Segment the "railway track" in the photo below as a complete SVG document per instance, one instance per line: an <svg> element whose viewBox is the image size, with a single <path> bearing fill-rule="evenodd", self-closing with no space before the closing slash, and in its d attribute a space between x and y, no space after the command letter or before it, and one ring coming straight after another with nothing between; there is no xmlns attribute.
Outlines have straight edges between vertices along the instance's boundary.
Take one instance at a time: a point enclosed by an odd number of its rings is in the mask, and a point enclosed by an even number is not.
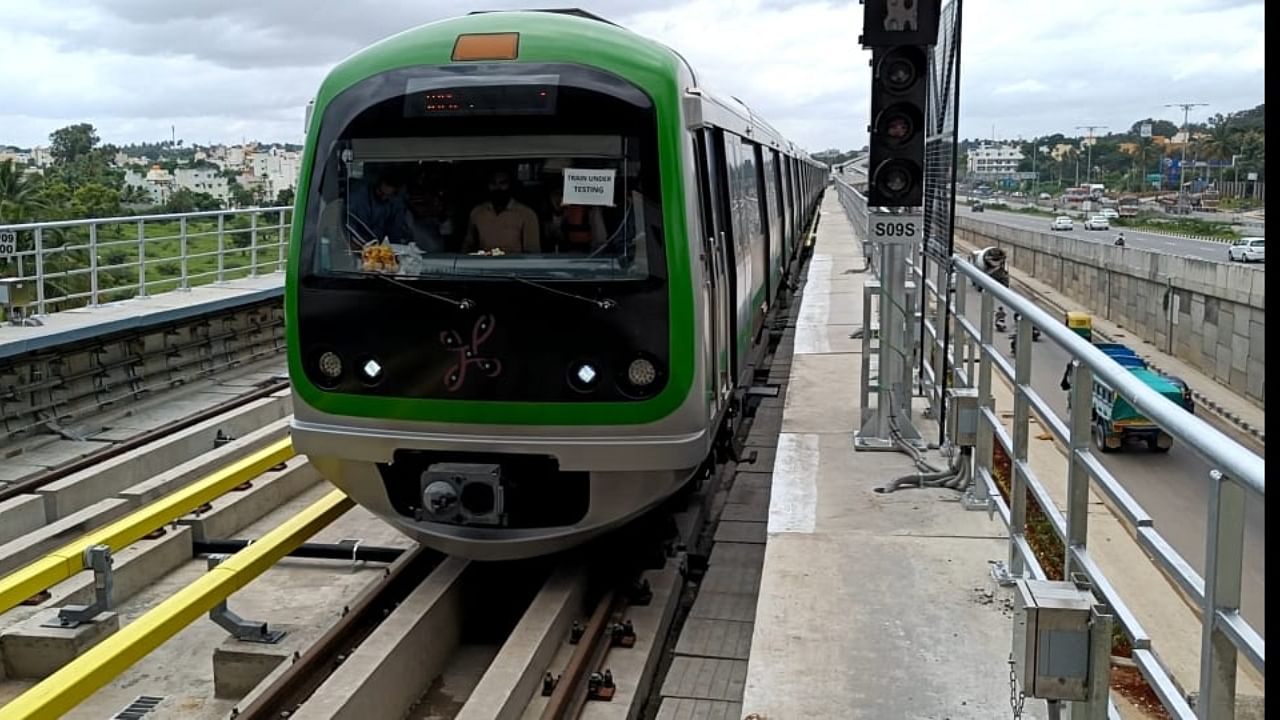
<svg viewBox="0 0 1280 720"><path fill-rule="evenodd" d="M750 431L750 411L736 420L723 460L687 490L624 529L566 554L511 563L475 563L416 547L397 554L384 549L381 560L393 559L379 576L343 604L332 624L235 704L228 714L231 718L345 718L402 717L426 719L639 717L650 702L665 651L694 595L716 518L715 491L737 471L739 441ZM0 720L60 717L277 563L354 506L336 489L250 544L210 546L233 554L0 709ZM116 551L266 473L306 462L293 458L288 440L280 438L110 524L81 537L0 580L0 613L86 568L85 548L103 544ZM768 343L757 363L759 377L767 374L766 355L776 343Z"/></svg>
<svg viewBox="0 0 1280 720"><path fill-rule="evenodd" d="M95 451L0 487L0 502L25 494L32 493L49 484L113 458L135 451L151 443L173 435L203 422L221 417L256 400L268 397L290 387L287 379L264 381L244 393L230 397L226 400L153 429L141 432L117 443L111 444Z"/></svg>

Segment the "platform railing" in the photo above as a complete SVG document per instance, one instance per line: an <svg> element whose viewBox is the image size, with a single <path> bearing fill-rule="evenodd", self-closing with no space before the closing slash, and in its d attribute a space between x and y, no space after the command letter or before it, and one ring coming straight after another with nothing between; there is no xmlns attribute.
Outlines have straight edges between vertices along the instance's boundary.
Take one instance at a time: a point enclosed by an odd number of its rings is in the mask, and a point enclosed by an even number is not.
<svg viewBox="0 0 1280 720"><path fill-rule="evenodd" d="M952 260L956 279L954 291L940 289L941 282L919 278L932 306L946 308L945 321L951 323L952 348L945 355L949 386L977 390L979 410L974 482L967 504L995 509L1009 531L1009 558L1005 578L1047 579L1026 534L1028 498L1033 496L1065 550L1061 577L1085 576L1101 602L1109 606L1132 647L1132 658L1170 715L1181 720L1235 718L1238 660L1241 656L1265 678L1265 641L1240 612L1243 576L1245 509L1251 503L1266 501L1264 459L1147 386L1096 347L1029 300L996 281L959 255ZM1156 527L1154 521L1091 450L1093 380L1101 380L1157 426L1209 463L1212 492L1206 512L1207 528L1203 578ZM1199 611L1201 646L1198 699L1194 711L1153 646L1152 638L1100 568L1088 548L1088 496L1091 488L1106 496L1121 521L1158 568ZM994 320L998 304L1019 317L1015 336L1030 339L1034 326L1071 356L1069 418L1064 422L1032 386L1032 342L1016 342L1012 366L997 347ZM1032 415L1067 452L1066 510L1060 510L1028 462ZM995 409L991 383L996 372L1010 386L1014 398L1012 432L1007 431ZM997 442L1009 461L1009 498L1007 503L996 484L993 453ZM939 357L938 314L926 314L922 342L926 357ZM977 326L965 314L974 299L980 304ZM837 177L838 190L855 195L847 186ZM851 221L865 223L867 217L850 214ZM1112 704L1109 716L1118 717Z"/></svg>
<svg viewBox="0 0 1280 720"><path fill-rule="evenodd" d="M176 290L186 290L198 285L283 271L293 207L287 206L0 225L0 238L14 241L11 253L6 242L0 261L0 277L28 281L33 292L17 304L26 315L46 315L59 311Z"/></svg>

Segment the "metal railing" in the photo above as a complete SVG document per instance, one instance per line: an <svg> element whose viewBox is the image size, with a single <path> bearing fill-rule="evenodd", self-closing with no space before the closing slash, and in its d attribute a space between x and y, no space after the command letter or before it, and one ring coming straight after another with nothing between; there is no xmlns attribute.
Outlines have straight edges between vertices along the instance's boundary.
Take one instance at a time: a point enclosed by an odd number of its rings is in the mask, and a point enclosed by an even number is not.
<svg viewBox="0 0 1280 720"><path fill-rule="evenodd" d="M291 217L292 207L257 208L0 225L0 237L13 233L17 251L0 257L0 277L29 281L35 287L31 297L18 305L29 314L44 315L63 310L175 290L185 290L197 285L283 271Z"/></svg>
<svg viewBox="0 0 1280 720"><path fill-rule="evenodd" d="M955 290L939 288L947 281L917 277L935 312L925 311L921 344L935 365L923 364L920 381L935 408L941 406L940 377L947 376L955 388L976 388L980 407L971 504L996 509L1009 531L1008 576L1047 579L1026 535L1028 494L1034 498L1064 548L1062 576L1085 575L1099 599L1111 608L1131 646L1134 661L1170 715L1181 720L1235 717L1238 660L1241 656L1265 678L1265 641L1240 613L1246 506L1265 500L1265 466L1262 458L1142 383L1119 364L1029 300L997 282L959 255L954 258ZM1200 576L1155 526L1153 518L1137 503L1088 446L1093 427L1091 394L1095 377L1171 436L1212 466L1204 577ZM1088 548L1088 498L1091 487L1108 498L1118 517L1160 571L1200 610L1201 644L1198 700L1194 711L1153 647L1152 638L1099 567ZM997 303L1019 316L1015 336L1029 339L1035 326L1073 359L1068 419L1064 422L1031 385L1033 343L1016 342L1012 366L995 345L994 319ZM1066 508L1060 510L1028 462L1031 415L1068 451ZM1012 433L1006 430L995 410L992 392L993 369L1008 383L1014 399ZM997 442L1009 461L1009 498L1006 503L996 483L993 455ZM951 322L952 348L940 353L940 322ZM972 291L981 294L977 327L966 314ZM858 195L837 178L842 194ZM850 213L853 223L867 221Z"/></svg>

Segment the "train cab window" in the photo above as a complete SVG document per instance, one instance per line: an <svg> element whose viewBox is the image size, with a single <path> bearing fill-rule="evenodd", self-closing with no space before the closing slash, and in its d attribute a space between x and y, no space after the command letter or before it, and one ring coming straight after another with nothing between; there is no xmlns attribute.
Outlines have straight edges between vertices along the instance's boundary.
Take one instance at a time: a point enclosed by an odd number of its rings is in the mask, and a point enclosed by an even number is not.
<svg viewBox="0 0 1280 720"><path fill-rule="evenodd" d="M600 281L666 278L655 112L649 97L633 86L600 70L560 65L469 65L404 69L375 76L339 96L327 109L316 148L303 241L304 275L354 276L388 274L412 278Z"/></svg>

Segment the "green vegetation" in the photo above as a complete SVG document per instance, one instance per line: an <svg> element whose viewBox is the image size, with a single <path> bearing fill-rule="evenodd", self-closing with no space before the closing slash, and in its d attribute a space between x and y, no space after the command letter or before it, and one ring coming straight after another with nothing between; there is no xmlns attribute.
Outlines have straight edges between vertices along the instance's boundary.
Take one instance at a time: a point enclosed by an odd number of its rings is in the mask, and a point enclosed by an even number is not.
<svg viewBox="0 0 1280 720"><path fill-rule="evenodd" d="M145 240L143 246L147 295L168 291L181 287L184 223L180 221L148 221L144 215L137 219L96 226L99 302L125 299L137 295L140 256L139 226ZM256 222L247 214L223 216L221 234L217 217L190 219L185 222L188 287L219 281L218 248L224 248L222 279L229 280L250 276L252 264L256 264L258 275L281 270L279 242L287 242L287 232L280 229L280 219L277 214L258 215ZM88 226L44 230L41 240L46 249L63 249L46 255L43 268L47 279L46 292L51 312L85 305L87 300L79 297L59 302L58 297L72 296L90 291L90 231ZM19 251L31 250L34 240L32 233L19 233ZM10 269L0 260L0 277L9 273Z"/></svg>
<svg viewBox="0 0 1280 720"><path fill-rule="evenodd" d="M1140 215L1132 218L1113 218L1110 224L1121 227L1158 232L1176 233L1226 239L1234 239L1240 237L1229 223L1214 221L1208 221L1192 218L1170 218L1148 215Z"/></svg>
<svg viewBox="0 0 1280 720"><path fill-rule="evenodd" d="M1032 190L1054 192L1092 177L1092 182L1104 183L1107 188L1134 192L1155 190L1145 182L1145 175L1160 172L1160 165L1167 159L1182 159L1182 146L1171 143L1181 126L1168 120L1147 118L1135 122L1126 130L1095 136L1091 151L1084 143L1085 137L1057 133L1017 142L1024 156L1018 168L1020 172L1038 172L1042 182ZM1188 180L1202 178L1214 181L1244 180L1249 172L1257 172L1259 181L1265 181L1265 105L1261 104L1251 109L1213 116L1203 123L1190 122L1188 126L1191 138L1186 154L1187 162L1210 161L1215 167L1189 170ZM967 152L982 143L982 138L960 142L959 174L963 175L967 166ZM1152 123L1152 138L1141 138L1141 125ZM1048 148L1033 159L1036 148ZM1086 166L1091 155L1093 174ZM1235 168L1229 165L1234 156L1236 160ZM1165 191L1177 190L1166 185Z"/></svg>
<svg viewBox="0 0 1280 720"><path fill-rule="evenodd" d="M184 274L189 286L250 276L252 263L260 274L280 270L280 250L275 245L287 239L277 214L231 215L217 217L170 221L147 221L148 214L220 210L222 204L211 195L178 188L164 204L136 214L127 206L150 201L146 190L124 185L124 172L111 164L119 148L101 144L93 126L83 122L56 130L49 138L53 164L38 174L9 161L0 164L0 224L59 221L111 217L129 218L115 223L44 229L39 239L44 252L45 295L51 312L84 305L92 288L90 269L96 262L100 303L135 296L140 272L145 278L147 295L180 288ZM195 151L178 142L131 147L132 154L157 158L160 165L190 164ZM0 276L32 275L29 256L21 267L18 260L0 260ZM19 231L17 239L19 254L35 250L35 232ZM235 183L232 198L247 205L262 199ZM293 204L291 190L276 197L285 204ZM226 249L219 272L219 248ZM186 258L185 273L182 259L185 236ZM89 246L96 242L96 256Z"/></svg>

